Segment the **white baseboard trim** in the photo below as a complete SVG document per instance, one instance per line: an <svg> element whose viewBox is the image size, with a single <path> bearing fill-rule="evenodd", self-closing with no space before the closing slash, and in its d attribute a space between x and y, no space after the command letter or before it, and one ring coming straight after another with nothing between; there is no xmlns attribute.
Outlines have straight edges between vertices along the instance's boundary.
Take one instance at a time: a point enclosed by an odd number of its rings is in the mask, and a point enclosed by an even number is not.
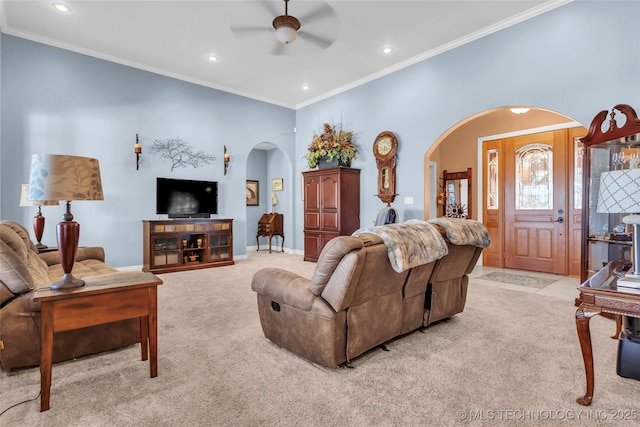
<svg viewBox="0 0 640 427"><path fill-rule="evenodd" d="M130 266L114 267L119 271L142 271L142 265L136 265L138 266L133 265L135 266Z"/></svg>

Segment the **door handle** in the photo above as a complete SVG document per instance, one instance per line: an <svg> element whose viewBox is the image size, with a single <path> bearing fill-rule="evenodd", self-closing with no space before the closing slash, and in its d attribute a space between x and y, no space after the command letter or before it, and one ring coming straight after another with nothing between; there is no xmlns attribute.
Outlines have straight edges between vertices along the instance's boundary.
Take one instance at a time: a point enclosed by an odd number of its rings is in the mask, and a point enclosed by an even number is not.
<svg viewBox="0 0 640 427"><path fill-rule="evenodd" d="M555 221L561 224L564 222L564 218L562 217L557 217L559 218Z"/></svg>

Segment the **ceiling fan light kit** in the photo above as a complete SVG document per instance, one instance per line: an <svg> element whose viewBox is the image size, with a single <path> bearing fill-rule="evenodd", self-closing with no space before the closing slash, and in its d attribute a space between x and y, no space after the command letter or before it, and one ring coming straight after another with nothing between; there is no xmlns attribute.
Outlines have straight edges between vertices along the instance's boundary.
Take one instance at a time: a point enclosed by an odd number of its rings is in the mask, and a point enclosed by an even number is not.
<svg viewBox="0 0 640 427"><path fill-rule="evenodd" d="M282 15L275 18L273 22L273 26L276 30L276 39L283 44L287 44L291 43L296 40L297 36L297 31L300 27L300 22L295 17L286 15Z"/></svg>
<svg viewBox="0 0 640 427"><path fill-rule="evenodd" d="M287 6L288 0L285 0L285 14L276 17L273 21L273 26L276 31L276 39L283 44L289 44L296 40L297 36L297 32L300 28L301 25L298 19L292 16L288 15L288 8Z"/></svg>

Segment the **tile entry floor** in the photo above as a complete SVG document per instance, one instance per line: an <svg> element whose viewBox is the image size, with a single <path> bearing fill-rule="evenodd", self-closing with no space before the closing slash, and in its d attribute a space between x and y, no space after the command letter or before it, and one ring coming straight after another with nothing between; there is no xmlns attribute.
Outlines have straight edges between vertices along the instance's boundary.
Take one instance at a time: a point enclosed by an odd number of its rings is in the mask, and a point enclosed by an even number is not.
<svg viewBox="0 0 640 427"><path fill-rule="evenodd" d="M469 276L472 283L485 286L492 286L550 296L572 301L579 296L578 288L580 284L579 278L546 273L521 270L505 269L477 265ZM531 287L480 279L478 277L491 273L492 272L500 272L509 273L531 277L536 277L556 280L548 286L540 288Z"/></svg>

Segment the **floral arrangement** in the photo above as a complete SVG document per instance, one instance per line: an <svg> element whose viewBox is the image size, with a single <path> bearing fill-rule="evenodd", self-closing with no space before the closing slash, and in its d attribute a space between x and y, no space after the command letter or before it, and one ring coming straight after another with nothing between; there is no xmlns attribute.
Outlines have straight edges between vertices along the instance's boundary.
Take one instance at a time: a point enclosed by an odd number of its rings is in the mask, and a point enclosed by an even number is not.
<svg viewBox="0 0 640 427"><path fill-rule="evenodd" d="M353 142L354 136L352 131L345 131L340 128L336 129L336 126L325 123L323 128L323 132L319 135L315 133L308 148L308 152L305 156L310 168L316 167L323 159L327 162L331 162L337 159L339 166L350 166L352 160L357 158L356 154L357 148Z"/></svg>

